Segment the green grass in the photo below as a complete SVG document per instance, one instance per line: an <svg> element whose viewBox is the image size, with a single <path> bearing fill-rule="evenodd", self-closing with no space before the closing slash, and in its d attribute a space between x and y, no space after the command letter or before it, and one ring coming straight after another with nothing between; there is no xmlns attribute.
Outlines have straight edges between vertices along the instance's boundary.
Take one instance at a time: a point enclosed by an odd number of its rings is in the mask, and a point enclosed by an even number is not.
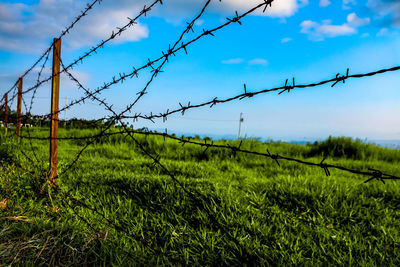
<svg viewBox="0 0 400 267"><path fill-rule="evenodd" d="M400 266L400 182L388 181L384 184L378 182L362 183L369 177L361 177L331 169L331 176L326 177L323 170L281 161L279 168L273 160L239 153L235 156L227 150L210 149L204 154L202 149L193 145L182 145L175 141L156 137L134 135L148 150L161 156L161 162L190 190L196 193L202 201L194 201L162 170L156 167L152 163L127 136L117 135L101 139L83 154L77 165L59 179L60 191L49 190L42 169L48 169L48 141L36 141L32 144L39 162L38 166L28 161L20 151L24 151L33 159L30 143L24 140L19 144L13 139L1 137L0 154L2 162L0 170L0 203L0 264L47 265L202 265L293 265L334 266L349 265L372 266L379 265ZM255 140L244 141L242 148L263 152L268 148L271 152L313 161L319 163L324 156L327 162L362 170L373 168L400 176L400 151L386 149L345 138L331 138L323 142L307 145L291 145L283 143L262 143ZM65 169L85 142L81 140L72 140L59 143L59 171ZM92 134L95 130L60 130L60 136L83 136ZM48 129L39 129L33 134L46 136ZM216 143L238 145L235 141L219 141ZM65 191L79 202L67 197ZM239 240L239 246L229 236ZM210 213L215 215L217 222L211 217Z"/></svg>

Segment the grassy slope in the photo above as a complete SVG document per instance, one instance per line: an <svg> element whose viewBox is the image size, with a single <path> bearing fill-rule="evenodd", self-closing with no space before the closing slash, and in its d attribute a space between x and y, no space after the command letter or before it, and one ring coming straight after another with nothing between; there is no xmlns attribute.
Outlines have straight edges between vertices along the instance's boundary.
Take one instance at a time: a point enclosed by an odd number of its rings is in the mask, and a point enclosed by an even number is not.
<svg viewBox="0 0 400 267"><path fill-rule="evenodd" d="M0 263L51 264L66 265L112 263L116 265L152 265L156 264L173 265L284 264L313 265L400 265L400 183L390 181L385 184L375 182L364 184L364 178L337 171L331 171L332 176L325 177L323 170L281 162L281 169L270 159L240 154L235 157L228 151L211 149L204 155L201 149L191 145L182 146L177 142L154 137L147 138L146 143L149 150L160 154L163 162L187 188L201 196L203 203L194 202L162 171L156 168L135 146L130 140L121 136L114 136L105 139L88 149L74 169L60 179L60 188L89 205L90 209L68 199L60 192L48 192L43 178L22 155L13 141L2 139L0 152L3 162L0 171L0 242ZM321 144L304 146L279 143L263 144L256 141L245 141L243 148L264 152L267 148L272 152L320 162L323 154L329 156L327 162L362 169L370 167L384 170L390 173L400 175L400 152L363 144L345 139L331 139ZM59 156L61 170L74 159L75 154L84 143L83 141L62 141ZM46 162L48 157L47 143L38 141L33 143L40 161ZM80 136L90 134L89 131L71 130L60 134ZM221 231L220 226L240 241L243 250ZM121 229L116 232L92 207ZM208 216L207 210L217 214L218 224ZM26 151L31 146L25 142L20 145ZM13 165L23 166L16 169Z"/></svg>

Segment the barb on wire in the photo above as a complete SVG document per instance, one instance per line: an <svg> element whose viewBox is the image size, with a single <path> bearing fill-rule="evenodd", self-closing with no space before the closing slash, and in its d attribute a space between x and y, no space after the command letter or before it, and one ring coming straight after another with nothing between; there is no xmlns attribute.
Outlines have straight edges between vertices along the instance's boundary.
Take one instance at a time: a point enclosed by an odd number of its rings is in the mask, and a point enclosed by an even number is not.
<svg viewBox="0 0 400 267"><path fill-rule="evenodd" d="M274 160L279 167L280 167L280 164L278 160L279 159L279 155L272 155L269 150L268 148L267 151L268 157L269 157Z"/></svg>
<svg viewBox="0 0 400 267"><path fill-rule="evenodd" d="M323 162L327 159L326 158L325 156L319 165L324 171L326 175L326 176L330 176L331 175L329 169L329 165L328 165Z"/></svg>
<svg viewBox="0 0 400 267"><path fill-rule="evenodd" d="M378 181L380 181L384 184L385 184L384 177L385 174L384 174L379 170L374 169L370 168L368 169L373 172L371 174L372 177L365 181L364 183L367 183L375 179Z"/></svg>
<svg viewBox="0 0 400 267"><path fill-rule="evenodd" d="M335 83L330 86L333 87L338 83L342 81L344 84L347 78L348 80L349 74L349 69L348 67L346 74L347 75L340 76L340 74L339 72L336 76L336 79Z"/></svg>
<svg viewBox="0 0 400 267"><path fill-rule="evenodd" d="M293 78L293 85L291 86L287 85L288 83L288 79L286 80L284 88L281 92L278 93L279 95L285 92L286 90L289 94L290 92L290 90L294 89L296 87L295 82L295 78Z"/></svg>

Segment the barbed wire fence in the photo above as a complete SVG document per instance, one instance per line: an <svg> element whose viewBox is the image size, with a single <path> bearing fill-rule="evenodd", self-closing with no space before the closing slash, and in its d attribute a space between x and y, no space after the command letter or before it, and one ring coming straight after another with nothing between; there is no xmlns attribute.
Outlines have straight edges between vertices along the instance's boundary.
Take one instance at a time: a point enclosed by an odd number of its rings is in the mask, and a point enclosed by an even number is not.
<svg viewBox="0 0 400 267"><path fill-rule="evenodd" d="M178 103L179 107L168 109L164 112L156 114L151 113L145 114L137 113L127 116L148 92L151 85L158 75L163 72L171 57L176 56L179 52L187 54L191 45L209 36L213 36L222 29L236 23L241 25L245 17L257 11L268 12L268 8L273 5L274 0L260 0L259 4L240 14L237 12L220 25L210 29L200 29L200 33L190 39L185 36L190 33L196 34L199 28L196 24L204 15L212 0L205 1L201 9L187 25L175 41L160 53L160 57L150 60L141 66L133 67L125 73L118 73L109 81L94 89L87 88L72 72L73 68L90 56L98 53L106 44L122 35L125 31L137 24L140 18L147 15L158 5L169 4L161 0L156 0L148 6L144 6L134 18L129 18L126 24L111 32L108 38L98 43L69 64L65 64L61 55L56 54L61 66L59 71L54 72L49 76L42 79L43 72L54 47L54 42L44 51L36 62L21 75L22 79L40 64L35 84L27 89L21 92L23 103L26 113L22 116L26 119L53 120L56 114L58 123L58 114L88 100L97 103L107 111L109 115L97 119L92 123L107 121L96 134L81 137L69 136L58 137L50 136L46 137L34 136L34 132L27 128L27 134L22 134L17 137L30 142L29 147L33 154L33 159L20 147L20 153L48 178L50 184L59 194L61 201L73 211L77 217L92 229L96 228L93 224L80 215L70 203L70 201L82 208L90 210L100 216L107 226L125 234L141 242L140 237L133 236L126 225L117 224L111 220L101 211L73 195L72 190L66 191L60 189L53 181L36 154L32 141L37 140L50 141L55 140L82 140L86 142L73 159L56 177L64 177L78 162L85 150L102 138L117 135L124 135L129 138L144 155L153 163L154 167L163 171L196 205L204 210L217 228L240 248L241 255L248 256L248 251L241 242L228 231L218 219L218 213L207 206L208 201L201 192L186 187L163 162L162 157L158 154L148 150L143 142L135 136L157 136L177 141L183 146L191 145L203 148L203 153L207 153L208 149L220 149L230 151L234 157L238 153L268 158L281 167L280 160L322 169L324 174L330 176L330 171L334 169L366 177L365 183L374 180L384 182L388 180L400 180L400 177L381 170L370 168L366 170L355 169L334 164L325 163L327 159L323 158L320 162L315 162L270 152L267 148L265 152L254 151L242 148L242 140L238 146L216 143L209 141L200 142L187 137L179 137L169 134L167 130L162 133L143 130L133 130L128 127L127 120L131 120L136 122L140 120L152 122L161 118L164 123L171 115L178 114L184 116L187 111L207 107L212 108L216 105L252 98L262 94L273 93L283 94L298 89L316 87L329 84L333 87L350 79L360 79L400 70L400 66L393 67L360 74L350 74L350 68L346 70L345 74L333 74L333 78L306 84L297 83L295 78L287 79L282 86L269 88L251 92L244 83L242 93L223 99L216 97L202 103L194 104L190 102L186 104ZM39 88L64 73L83 94L80 98L74 99L62 108L44 115L31 115L32 108ZM135 78L139 79L139 74L145 70L149 70L151 74L144 87L137 94L136 98L121 111L117 112L113 107L101 94L106 90L111 90L116 84L122 84L125 80ZM102 0L96 0L86 6L69 26L62 31L58 38L62 38L70 32L78 22L92 10L96 4L100 4ZM18 80L4 95L11 94L10 104L2 102L2 107L13 104L18 95L17 89L18 85ZM27 93L31 93L30 102L23 99ZM10 131L6 138L13 138L17 135ZM112 127L117 124L121 125L121 129L117 130Z"/></svg>

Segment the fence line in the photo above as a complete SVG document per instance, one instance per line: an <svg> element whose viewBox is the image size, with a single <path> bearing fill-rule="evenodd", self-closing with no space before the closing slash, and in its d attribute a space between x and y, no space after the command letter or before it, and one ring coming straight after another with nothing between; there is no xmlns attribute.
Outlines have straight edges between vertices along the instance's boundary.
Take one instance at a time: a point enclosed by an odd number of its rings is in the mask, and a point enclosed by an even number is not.
<svg viewBox="0 0 400 267"><path fill-rule="evenodd" d="M68 141L69 140L94 140L96 141L103 137L109 137L122 134L129 135L129 134L134 135L134 134L148 136L157 136L177 141L183 146L187 144L199 146L205 149L202 153L206 153L211 148L230 150L234 156L238 153L250 154L253 155L269 158L275 161L280 168L279 160L285 161L298 163L298 164L316 167L323 169L326 175L330 177L330 173L329 169L337 169L346 172L363 176L367 176L380 181L384 182L384 180L400 180L399 176L388 174L376 169L368 168L369 171L364 171L333 164L327 164L325 157L321 162L317 163L287 156L279 154L271 154L268 148L265 153L243 149L241 148L243 140L239 143L238 147L227 144L228 145L220 145L216 144L212 141L207 143L207 140L200 142L193 141L191 137L177 137L176 135L168 134L167 130L163 133L157 132L138 130L125 129L121 131L101 133L94 135L79 137L58 137L58 140ZM36 140L49 140L49 137L36 137L20 136L24 138ZM369 182L370 178L366 181Z"/></svg>
<svg viewBox="0 0 400 267"><path fill-rule="evenodd" d="M166 171L173 181L179 185L189 197L196 201L200 201L196 196L185 188L173 175L159 160L159 158L152 156L131 134L131 137L144 153L153 160L155 164L162 168ZM217 224L219 229L227 236L240 248L242 253L246 254L247 251L236 238L221 225L217 219L215 214L206 208L207 215ZM211 0L208 0L204 7L198 16L193 20L193 25L189 24L188 27L182 34L171 50L167 51L169 55L172 55L173 49L182 39L185 33L189 32L197 19L201 17ZM165 59L158 69L153 69L153 74L142 93L139 97L135 103L144 95L144 92L160 71L162 66L168 61L168 56L163 53L163 57L165 57ZM234 19L229 21L229 23L224 26L219 28L223 28L233 22L237 22L239 21ZM79 156L85 150L81 150L76 158L75 162L78 160ZM203 32L207 35L212 34L212 32ZM93 143L93 141L87 143L86 147ZM265 3L258 6L260 7L268 3L266 0ZM107 107L115 114L111 107L105 106ZM124 123L118 118L117 118L121 123L125 127ZM108 127L108 128L112 126L112 122ZM186 52L186 48L184 45L183 47ZM73 77L71 74L70 76L72 79ZM199 37L204 36L203 34ZM149 66L152 67L151 63Z"/></svg>
<svg viewBox="0 0 400 267"><path fill-rule="evenodd" d="M132 108L146 93L146 91L161 70L161 69L168 61L168 57L173 54L177 51L183 49L187 52L186 47L183 43L180 47L174 49L179 43L183 38L185 34L193 30L193 26L198 19L202 16L205 11L211 0L208 0L204 5L200 13L191 21L175 43L173 47L168 50L160 59L164 58L163 62L156 68L151 65L155 64L150 62L146 65L153 69L152 75L148 81L143 89L138 93L138 97L124 110L118 114L112 108L112 104L111 106L106 104L105 100L99 100L95 98L102 105L108 110L115 115L108 124L102 131L103 134L117 121L126 128L125 124L122 120L122 116ZM264 0L264 2L250 9L246 12L239 16L236 11L236 17L233 19L227 19L227 22L217 27L207 31L203 29L203 33L197 37L188 42L188 44L194 43L199 40L204 36L209 35L213 35L213 33L233 23L240 23L240 19L263 7L265 12L267 7L272 5L270 4L275 0ZM89 144L93 144L94 139L86 144L78 154L75 160L70 164L66 170L69 170L76 163L83 152L85 150L89 147ZM120 80L118 81L114 79L111 84L115 84L119 82L124 80L120 74ZM85 93L89 90L85 89ZM135 69L136 75L137 73Z"/></svg>
<svg viewBox="0 0 400 267"><path fill-rule="evenodd" d="M118 114L112 109L112 105L108 104L105 99L101 99L84 87L68 70L68 69L60 59L63 71L67 73L68 77L77 84L78 88L83 89L86 95L103 106L114 115L108 117L112 121L98 134L83 139L92 139L78 154L76 159L71 166L78 161L79 157L87 147L100 137L107 135L107 130L117 121L121 123L126 130L120 133L130 133L122 119L131 119L138 120L139 118L153 121L157 118L161 118L165 121L170 114L181 113L183 116L186 110L208 106L212 107L217 104L224 103L239 99L250 98L259 94L280 91L279 94L298 88L314 87L333 82L332 87L341 82L345 83L346 80L352 78L360 78L372 76L383 73L400 70L400 66L396 66L391 68L378 70L373 72L349 75L349 68L345 75L336 74L335 78L309 84L295 84L295 78L293 78L293 84L289 86L287 79L284 86L252 92L248 92L245 84L244 87L244 93L222 100L215 98L210 101L195 105L191 105L190 101L186 107L179 103L180 108L155 115L151 114L147 115L136 114L133 116L122 115L129 111L140 99L146 92L146 90L168 60L169 56L182 49L186 50L187 45L183 45L178 48L176 48L183 38L186 33L193 31L193 27L195 23L204 13L211 0L208 0L197 16L191 21L172 47L170 46L167 53L163 52L163 56L142 66L142 68L152 67L152 75L143 90L138 93L138 97L124 110ZM259 155L267 156L273 159L278 163L278 159L294 161L298 163L320 167L324 169L326 174L329 175L329 168L336 168L358 174L371 176L383 181L383 178L389 179L393 178L397 179L397 177L379 171L369 172L361 172L356 170L344 169L343 167L324 164L323 161L319 164L307 162L279 155L274 155L256 152ZM227 22L209 31L203 30L203 33L194 39L188 42L188 44L192 43L206 35L213 35L214 32L232 23L241 23L240 19L260 8L264 6L264 13L269 4L270 6L273 1L265 1L241 15L236 12L236 17L231 19L227 18ZM206 147L223 148L227 149L230 147L219 146L212 144L201 144L183 139L178 140L184 144L189 143ZM244 151L239 148L231 147L230 148L235 152L249 153L249 151ZM125 79L121 75L118 80L114 78L112 83L122 82ZM158 67L154 69L153 64L164 59ZM145 7L139 15L147 13L150 9ZM56 140L63 139L55 136L46 139ZM30 116L36 118L46 118L46 114L41 116ZM60 109L49 114L51 116L61 111ZM35 139L34 137L28 136L22 138ZM139 71L135 69L134 76ZM54 75L61 73L61 71L57 71ZM171 136L162 134L164 136L173 137ZM154 6L158 1L153 3Z"/></svg>
<svg viewBox="0 0 400 267"><path fill-rule="evenodd" d="M71 162L58 174L54 172L48 175L50 186L55 187L54 190L62 195L61 201L73 211L77 217L94 230L93 225L75 210L75 205L71 205L68 201L72 201L79 207L91 210L104 219L106 224L119 232L123 232L129 236L135 238L125 225L120 225L113 222L102 212L75 197L71 194L72 190L62 190L58 187L55 179L66 174L73 168L87 148L102 138L122 134L130 138L137 148L158 168L164 171L169 178L191 199L206 212L209 217L222 233L235 243L244 256L248 253L243 244L218 221L218 212L207 208L207 201L198 190L189 190L167 167L162 161L160 155L150 152L135 135L146 136L157 136L177 141L183 146L192 145L202 148L204 154L210 149L229 150L234 156L238 153L263 157L271 159L280 167L280 161L289 162L322 169L327 177L333 169L366 177L365 183L375 180L385 183L385 180L400 180L400 177L376 169L360 170L333 164L328 164L325 157L319 163L278 154L272 154L268 149L264 152L254 151L242 148L242 141L236 146L225 144L216 144L212 141L197 142L185 137L180 138L171 134L129 129L124 120L131 119L135 120L142 119L153 121L162 118L165 122L169 116L180 113L184 115L187 110L220 104L253 97L262 94L273 92L280 94L296 89L316 87L332 83L332 87L341 82L345 83L348 79L363 78L400 70L400 66L375 71L362 74L349 74L349 68L344 75L336 74L335 78L307 84L296 84L294 77L291 86L288 79L283 86L249 92L244 84L244 92L235 96L221 100L216 97L209 101L194 105L189 102L186 106L179 103L179 108L159 114L137 114L130 116L124 114L131 111L147 92L149 87L168 62L170 57L183 50L187 54L187 48L192 44L209 35L213 36L218 31L234 23L242 24L242 19L257 10L262 10L266 13L267 8L272 6L273 0L263 0L258 4L241 14L237 12L220 25L208 30L203 29L202 33L188 41L183 41L186 34L193 32L195 24L204 14L212 0L207 0L201 9L187 25L174 43L166 51L162 51L161 56L153 60L149 59L147 63L139 68L133 67L133 71L119 74L103 85L94 90L86 88L69 70L89 56L95 53L107 43L118 37L126 30L137 23L138 19L149 12L158 4L163 4L163 0L156 0L149 7L145 6L134 19L128 18L129 22L117 31L112 33L108 39L102 41L69 65L65 65L61 59L61 54L54 50L53 60L58 59L62 68L54 70L51 76L41 80L42 73L50 56L51 48L55 49L55 41L22 77L26 75L43 60L35 85L16 95L22 95L33 91L29 106L22 97L26 111L25 118L51 119L51 123L58 123L58 114L63 111L88 99L96 102L110 112L109 116L98 119L98 121L108 120L98 134L80 137L61 137L52 134L48 137L31 136L29 128L28 135L15 134L22 139L28 139L35 158L31 159L20 146L21 153L40 171L44 173L44 169L40 167L39 161L32 144L32 140L50 140L51 142L61 140L85 140L85 143ZM83 93L82 97L73 101L61 109L55 108L48 114L36 116L30 114L38 88L51 79L59 77L61 73L65 73ZM141 71L147 69L151 69L151 76L142 90L137 93L137 97L120 112L116 112L111 104L98 96L101 92L123 82L127 79L137 77ZM74 22L63 31L59 39L68 33L75 25L97 3L102 0L95 0L76 18ZM115 123L120 123L123 129L114 133L112 129ZM14 85L5 95L5 108L7 108L7 95L18 88ZM14 133L6 136L8 138L15 137ZM11 101L16 97L12 94ZM54 164L50 167L53 171Z"/></svg>

